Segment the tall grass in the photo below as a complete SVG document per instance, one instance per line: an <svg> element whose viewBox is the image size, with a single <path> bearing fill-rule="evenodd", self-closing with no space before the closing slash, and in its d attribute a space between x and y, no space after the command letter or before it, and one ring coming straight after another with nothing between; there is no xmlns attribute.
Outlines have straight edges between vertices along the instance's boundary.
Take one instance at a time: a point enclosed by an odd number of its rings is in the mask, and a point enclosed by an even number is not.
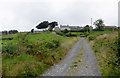
<svg viewBox="0 0 120 78"><path fill-rule="evenodd" d="M117 52L118 44L117 46L118 40L117 41L118 37L118 33L117 32L111 33L107 32L109 33L105 34L103 32L103 35L98 35L100 36L95 35L91 35L96 37L96 39L91 40L90 43L95 53L97 59L99 63L100 69L101 72L103 76L120 76L120 65L118 63L118 57L116 56Z"/></svg>
<svg viewBox="0 0 120 78"><path fill-rule="evenodd" d="M67 53L70 48L79 40L75 38L59 37L49 33L35 34L23 34L21 33L16 36L16 37L12 42L14 43L12 44L7 43L6 46L4 43L3 48L4 49L3 53L2 66L3 64L2 69L3 76L40 76L40 74L44 73L48 68L61 61ZM65 43L65 46L60 46L63 45L64 45ZM68 47L65 47L66 46Z"/></svg>

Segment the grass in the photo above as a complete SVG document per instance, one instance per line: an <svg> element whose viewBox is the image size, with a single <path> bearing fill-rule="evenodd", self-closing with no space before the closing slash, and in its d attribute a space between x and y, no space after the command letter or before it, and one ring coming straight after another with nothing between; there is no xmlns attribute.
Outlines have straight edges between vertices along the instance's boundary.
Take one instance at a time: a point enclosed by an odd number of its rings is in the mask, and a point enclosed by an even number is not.
<svg viewBox="0 0 120 78"><path fill-rule="evenodd" d="M55 64L61 61L67 53L72 47L79 39L78 39L75 37L61 37L54 35L50 33L42 33L38 34L29 34L27 37L28 41L30 41L30 43L28 42L30 44L26 44L22 46L20 46L20 54L16 55L13 56L8 58L9 57L5 57L6 55L7 54L3 54L2 65L2 70L3 76L39 76L43 73L49 68ZM46 42L47 44L49 43L50 45L52 38L53 40L55 39L60 40L61 45L55 49L51 49L51 48L49 49L47 48L43 50L40 48L45 46L44 45ZM12 45L16 45L15 43L19 42L17 40L18 35L17 34L14 38L14 40L8 41L4 40L3 43L6 43ZM27 53L27 51L34 52L32 53ZM44 44L40 45L39 43L43 42ZM48 52L46 55L44 51L47 51ZM27 46L29 47L29 46L33 48L27 48ZM22 40L19 44L23 42ZM35 54L38 53L39 53L40 51L40 54ZM22 35L19 36L22 37ZM14 50L9 50L12 51ZM32 47L31 45L32 43ZM10 35L9 36L10 38ZM45 43L44 42L45 40ZM12 43L14 44L11 44Z"/></svg>
<svg viewBox="0 0 120 78"><path fill-rule="evenodd" d="M71 38L67 37L62 38L64 37L59 37L55 35L48 33L43 33L45 34L42 33L38 34L32 34L29 36L30 40L35 41L38 39L44 40L49 39L54 39L52 38L59 39L63 42L67 41L67 40Z"/></svg>
<svg viewBox="0 0 120 78"><path fill-rule="evenodd" d="M99 36L100 35L113 33L112 31L92 31L91 30L90 35L94 35Z"/></svg>
<svg viewBox="0 0 120 78"><path fill-rule="evenodd" d="M9 35L4 35L0 36L2 38L13 38L17 36L17 34L11 34Z"/></svg>
<svg viewBox="0 0 120 78"><path fill-rule="evenodd" d="M64 37L66 38L56 36L50 33L38 33L36 34L30 34L29 36L29 40L36 42L36 41L40 39L43 40L47 40L55 38L53 39L59 39L63 41L63 42L69 40L67 39L71 39L68 37ZM1 37L5 38L9 38L13 37L15 39L11 40L4 40L0 41L0 43L16 43L17 41L16 37L17 37L19 33L17 34L5 35ZM21 34L23 34L22 32Z"/></svg>
<svg viewBox="0 0 120 78"><path fill-rule="evenodd" d="M91 46L92 46L92 50L93 49L96 56L97 60L99 63L100 69L102 76L120 76L120 70L119 66L114 65L117 63L115 62L117 58L116 55L117 49L116 42L117 44L117 39L116 39L118 36L118 32L110 32L106 31L104 32L93 32L92 35L96 37L96 39L89 41Z"/></svg>
<svg viewBox="0 0 120 78"><path fill-rule="evenodd" d="M43 71L42 66L43 68L43 63L39 61L38 61L37 57L30 55L24 54L26 55L22 55L7 59L3 59L3 67L2 67L4 74L3 72L3 76L13 76L24 75L24 76L28 74L34 76L35 76L42 72Z"/></svg>
<svg viewBox="0 0 120 78"><path fill-rule="evenodd" d="M14 57L8 58L4 57L4 55L3 54L2 64L2 68L3 76L40 76L43 72L44 74L45 70L49 68L55 64L61 61L67 53L72 47L80 38L74 37L62 37L54 35L50 33L39 33L35 34L29 34L27 37L28 41L30 41L30 44L25 44L27 45L33 48L33 49L28 48L25 46L24 45L21 49L21 54L13 56ZM89 41L95 53L97 59L99 63L100 69L101 72L103 76L119 76L119 68L116 66L110 63L108 60L114 61L115 51L114 49L117 49L114 47L114 43L116 42L115 38L117 37L117 32L105 31L92 31L88 37L93 36L97 37L96 38L90 41ZM46 55L42 52L41 51L41 46L42 45L38 44L44 41L45 41L44 44L47 43L51 42L52 38L53 40L55 39L60 41L60 46L55 49L49 49L43 48L46 49L42 51L48 51L48 54ZM16 45L17 42L18 44L18 40L17 38L19 34L14 34L12 35L7 35L3 36L3 38L7 38L12 37L15 39L11 40L6 40L0 41L0 43L6 43L12 45ZM76 60L73 65L73 69L71 71L77 66L81 65L81 57L82 59L84 58L82 54L82 53L76 58ZM76 34L79 36L80 33L81 35L81 32L71 32L72 34ZM30 51L34 52L34 54L28 54L25 52ZM85 51L84 50L84 48L81 48L80 51L81 52ZM41 54L38 54L37 56L36 52L41 52ZM72 74L74 72L73 70Z"/></svg>
<svg viewBox="0 0 120 78"><path fill-rule="evenodd" d="M74 37L72 40L76 42L74 43L70 40L69 40L66 42L65 40L63 44L61 44L61 47L69 48L73 48L71 47L79 40L80 40L80 36L79 38ZM72 43L73 45L71 45ZM68 45L69 45L69 46L68 47Z"/></svg>
<svg viewBox="0 0 120 78"><path fill-rule="evenodd" d="M76 34L74 35L81 36L79 35L84 33L82 32L71 32L71 34Z"/></svg>
<svg viewBox="0 0 120 78"><path fill-rule="evenodd" d="M94 35L98 36L106 33L106 34L113 33L112 31L92 31L88 34L93 35ZM76 34L74 35L80 36L80 34L84 34L84 32L71 32L71 34Z"/></svg>

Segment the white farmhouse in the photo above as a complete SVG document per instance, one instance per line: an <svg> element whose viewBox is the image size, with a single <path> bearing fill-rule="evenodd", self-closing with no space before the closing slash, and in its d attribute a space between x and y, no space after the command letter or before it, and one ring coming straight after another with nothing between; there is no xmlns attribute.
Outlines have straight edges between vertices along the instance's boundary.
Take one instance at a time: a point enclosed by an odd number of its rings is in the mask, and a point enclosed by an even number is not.
<svg viewBox="0 0 120 78"><path fill-rule="evenodd" d="M83 29L83 27L78 26L74 26L64 25L60 25L60 30L65 30L63 29L72 30L79 29Z"/></svg>
<svg viewBox="0 0 120 78"><path fill-rule="evenodd" d="M60 30L66 30L64 29L71 30L71 28L67 25L60 25Z"/></svg>
<svg viewBox="0 0 120 78"><path fill-rule="evenodd" d="M52 30L57 31L61 30L60 29L59 26L57 26Z"/></svg>

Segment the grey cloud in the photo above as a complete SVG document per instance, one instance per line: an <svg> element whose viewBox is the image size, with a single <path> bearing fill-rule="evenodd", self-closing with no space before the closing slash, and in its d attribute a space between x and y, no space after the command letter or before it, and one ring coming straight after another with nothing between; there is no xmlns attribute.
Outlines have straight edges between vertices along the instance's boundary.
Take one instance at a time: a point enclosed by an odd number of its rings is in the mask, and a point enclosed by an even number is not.
<svg viewBox="0 0 120 78"><path fill-rule="evenodd" d="M104 0L99 2L95 1L90 1L92 2L85 0L87 1L78 0L74 1L72 0L72 2L66 1L66 3L62 2L54 3L54 1L52 0L53 2L33 2L35 1L29 2L17 2L5 3L1 4L0 2L0 16L3 18L0 18L0 25L2 26L0 30L9 30L15 28L13 29L17 29L21 31L30 30L33 28L42 21L46 20L50 21L54 21L54 20L59 22L59 24L63 24L78 25L83 25L90 24L90 19L93 18L93 21L98 20L96 19L102 18L105 22L106 25L117 25L117 7L113 5L116 5L118 0L114 0L115 3L113 4L112 5L112 0L110 0L110 3L106 4L106 1L104 4Z"/></svg>

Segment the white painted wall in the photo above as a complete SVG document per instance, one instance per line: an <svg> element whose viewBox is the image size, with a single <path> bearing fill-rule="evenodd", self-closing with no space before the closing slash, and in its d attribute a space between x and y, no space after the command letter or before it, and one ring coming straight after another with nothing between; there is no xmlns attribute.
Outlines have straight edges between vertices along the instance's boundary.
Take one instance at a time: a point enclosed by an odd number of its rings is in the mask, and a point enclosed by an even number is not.
<svg viewBox="0 0 120 78"><path fill-rule="evenodd" d="M60 30L66 30L64 29L70 30L72 30L68 27L60 27Z"/></svg>

